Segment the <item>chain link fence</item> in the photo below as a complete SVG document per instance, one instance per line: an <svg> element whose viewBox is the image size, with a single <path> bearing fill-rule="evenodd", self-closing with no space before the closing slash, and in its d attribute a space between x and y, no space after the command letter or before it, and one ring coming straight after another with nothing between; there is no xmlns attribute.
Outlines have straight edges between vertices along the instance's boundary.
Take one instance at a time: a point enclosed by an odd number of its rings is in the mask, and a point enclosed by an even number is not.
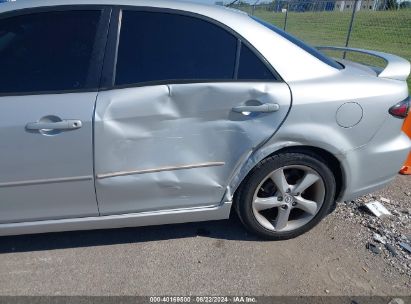
<svg viewBox="0 0 411 304"><path fill-rule="evenodd" d="M314 0L310 1L304 0L275 0L269 3L258 3L250 4L243 2L231 5L233 7L245 11L250 14L272 23L290 33L315 46L323 45L340 46L345 46L376 50L395 54L411 61L411 1L398 2L391 0ZM385 62L370 56L353 53L347 53L347 59L368 64L383 66ZM330 56L337 57L343 56L342 53L328 52ZM411 77L408 82L411 89Z"/></svg>

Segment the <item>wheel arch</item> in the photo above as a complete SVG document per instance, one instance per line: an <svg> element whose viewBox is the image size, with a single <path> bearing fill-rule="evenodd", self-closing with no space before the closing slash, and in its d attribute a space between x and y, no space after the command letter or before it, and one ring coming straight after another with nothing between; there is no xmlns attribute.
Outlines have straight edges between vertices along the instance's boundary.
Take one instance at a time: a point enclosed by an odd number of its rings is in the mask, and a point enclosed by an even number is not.
<svg viewBox="0 0 411 304"><path fill-rule="evenodd" d="M241 191L241 187L250 175L255 167L262 161L267 158L277 154L286 153L300 153L308 155L324 161L333 173L336 183L336 189L335 200L339 200L338 199L342 194L345 187L345 182L346 178L344 173L344 169L340 161L330 152L322 148L306 145L293 145L280 148L263 157L257 161L255 157L249 157L254 159L251 167L248 162L247 162L237 176L242 176L241 180L237 180L237 187L231 187L233 190L234 201L235 203L237 194ZM248 172L241 174L241 173L244 169Z"/></svg>
<svg viewBox="0 0 411 304"><path fill-rule="evenodd" d="M342 166L340 162L333 154L328 151L324 149L312 146L294 146L290 147L286 147L279 150L275 152L270 155L290 152L296 153L300 153L309 155L313 157L323 159L332 172L334 176L336 183L336 190L335 199L337 200L342 192L345 183L345 179Z"/></svg>

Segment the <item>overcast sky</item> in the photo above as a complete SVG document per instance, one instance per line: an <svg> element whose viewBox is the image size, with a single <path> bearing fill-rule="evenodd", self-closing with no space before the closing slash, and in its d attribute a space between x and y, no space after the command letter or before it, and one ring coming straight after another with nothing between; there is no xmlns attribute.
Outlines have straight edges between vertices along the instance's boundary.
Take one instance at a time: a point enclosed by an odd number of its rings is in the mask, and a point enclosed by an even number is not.
<svg viewBox="0 0 411 304"><path fill-rule="evenodd" d="M217 0L184 0L182 1L196 2L209 4L213 4L217 1L219 1ZM229 0L224 0L224 3L229 3ZM247 2L250 2L250 0L246 1L248 0L244 0ZM220 1L222 1L222 0L218 0Z"/></svg>
<svg viewBox="0 0 411 304"><path fill-rule="evenodd" d="M214 4L215 2L215 0L184 0L182 1L197 2L210 4Z"/></svg>
<svg viewBox="0 0 411 304"><path fill-rule="evenodd" d="M200 0L181 0L183 1L196 2L210 4L215 4L216 1L223 1L224 4L227 4L233 1L233 0ZM250 3L254 3L258 0L242 0L242 1ZM260 0L259 3L264 3L269 2L266 0Z"/></svg>

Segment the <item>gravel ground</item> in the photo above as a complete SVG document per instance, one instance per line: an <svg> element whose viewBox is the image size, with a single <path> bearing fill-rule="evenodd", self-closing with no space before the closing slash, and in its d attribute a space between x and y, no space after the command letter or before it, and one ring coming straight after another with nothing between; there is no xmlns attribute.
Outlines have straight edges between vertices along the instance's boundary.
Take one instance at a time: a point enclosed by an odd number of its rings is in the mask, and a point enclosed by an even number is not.
<svg viewBox="0 0 411 304"><path fill-rule="evenodd" d="M311 231L293 240L277 242L260 241L246 232L235 218L225 221L221 221L150 227L6 237L0 238L0 295L237 295L374 295L411 296L411 255L399 246L400 241L411 243L407 238L410 234L411 176L398 176L393 184L381 191L353 202L341 203L336 210ZM364 202L382 198L391 200L383 203L393 214L392 218L378 219L362 208ZM374 233L378 233L395 248L397 256L393 257L384 245L373 240ZM369 241L379 247L382 252L375 254L365 247Z"/></svg>
<svg viewBox="0 0 411 304"><path fill-rule="evenodd" d="M393 185L385 190L362 197L354 201L341 203L337 209L334 216L342 218L351 224L360 224L367 229L365 233L361 233L354 235L357 243L365 243L371 253L382 256L384 262L393 266L390 271L399 273L411 277L411 253L400 244L408 244L411 251L411 192L411 188L406 190L407 182L410 187L409 178L398 178L397 184L403 184L404 187ZM373 215L365 206L365 204L373 201L377 201L383 204L392 215L390 216L379 218Z"/></svg>

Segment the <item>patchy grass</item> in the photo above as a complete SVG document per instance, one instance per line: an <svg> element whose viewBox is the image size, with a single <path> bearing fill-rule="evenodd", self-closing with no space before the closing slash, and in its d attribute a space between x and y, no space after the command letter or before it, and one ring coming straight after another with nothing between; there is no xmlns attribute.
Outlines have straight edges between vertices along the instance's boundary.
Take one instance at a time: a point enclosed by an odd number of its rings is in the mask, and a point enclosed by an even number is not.
<svg viewBox="0 0 411 304"><path fill-rule="evenodd" d="M396 11L357 11L349 43L349 47L355 47L376 50L395 54L411 61L411 10L407 9ZM332 11L330 12L290 12L288 15L286 30L305 41L313 45L323 45L344 46L351 16L351 12L344 12ZM264 20L283 28L284 26L285 13L276 13L265 10L256 9L255 15ZM347 55L347 59L352 59L366 63L381 65L381 62L364 55ZM408 80L409 89L411 93L411 76Z"/></svg>

